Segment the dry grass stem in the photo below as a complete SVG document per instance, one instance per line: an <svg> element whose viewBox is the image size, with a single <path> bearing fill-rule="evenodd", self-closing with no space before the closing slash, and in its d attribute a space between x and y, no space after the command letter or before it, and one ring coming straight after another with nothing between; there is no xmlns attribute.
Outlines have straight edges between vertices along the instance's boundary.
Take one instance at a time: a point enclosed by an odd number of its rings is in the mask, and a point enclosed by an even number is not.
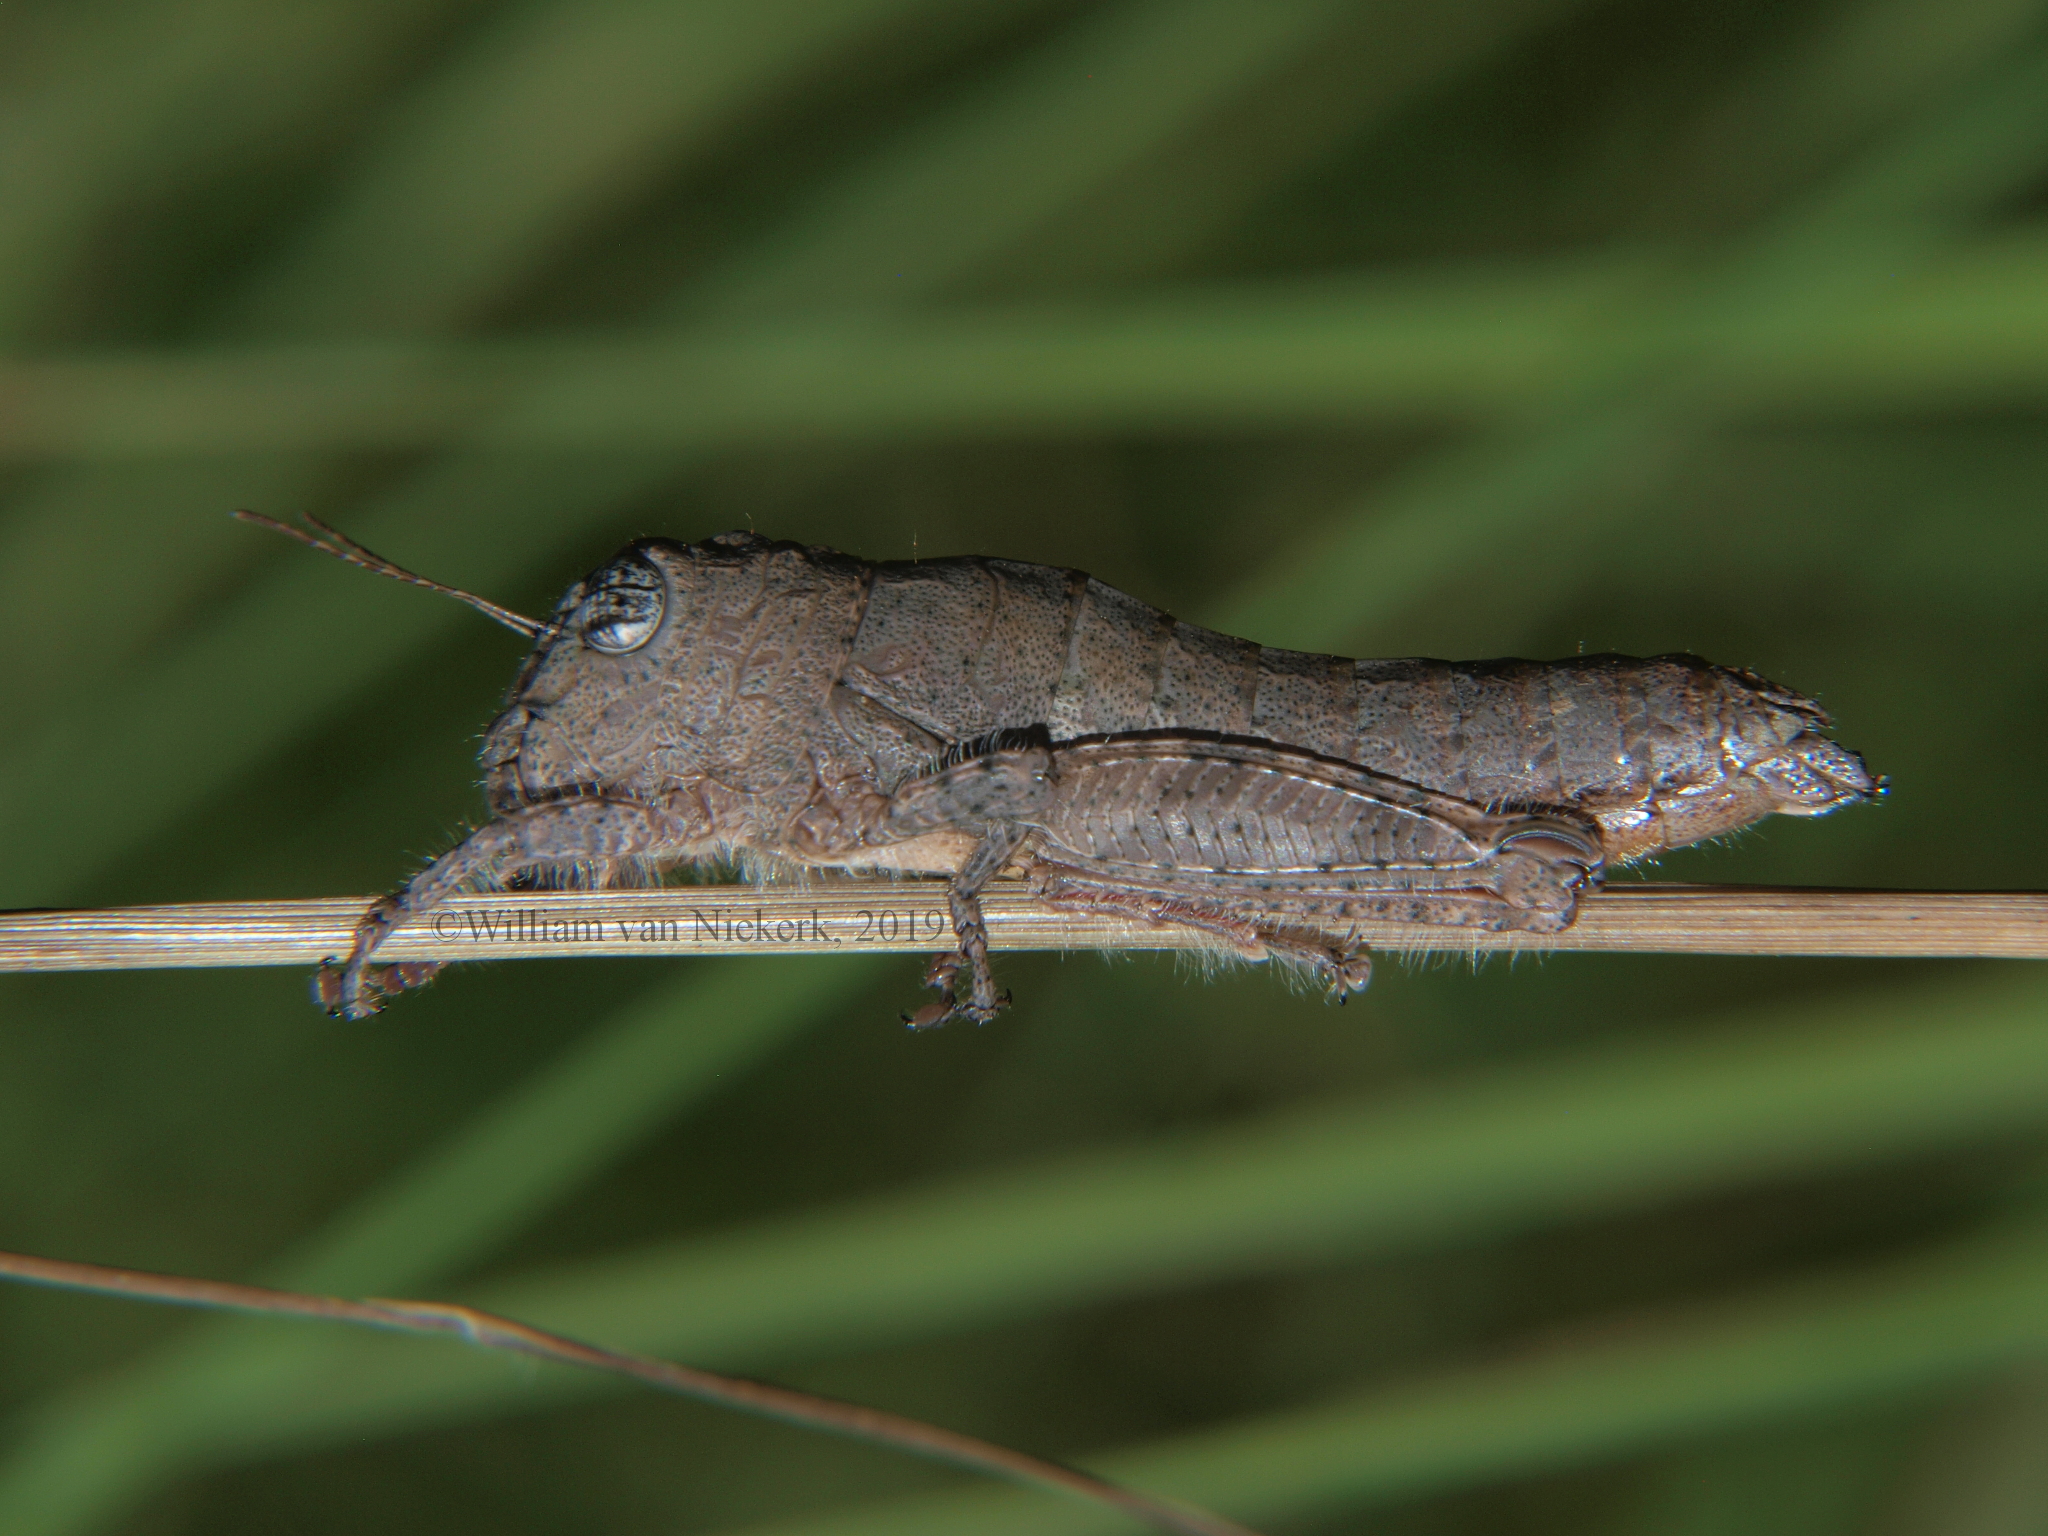
<svg viewBox="0 0 2048 1536"><path fill-rule="evenodd" d="M1067 1467L914 1419L843 1401L594 1346L486 1312L454 1304L376 1298L359 1300L147 1272L0 1251L0 1280L203 1309L311 1319L425 1336L452 1336L474 1345L638 1380L665 1392L903 1450L961 1468L1079 1497L1120 1510L1147 1525L1186 1536L1257 1536L1250 1529L1212 1514L1159 1501Z"/></svg>
<svg viewBox="0 0 2048 1536"><path fill-rule="evenodd" d="M382 961L766 953L929 952L952 944L943 884L933 880L833 880L789 885L676 887L646 890L499 893L460 898L395 933L378 952ZM1611 887L1585 900L1573 928L1558 934L1495 933L1381 922L1362 923L1361 936L1373 946L1399 952L1586 951L1841 956L2048 958L2048 892L1903 892L1643 883ZM0 913L0 972L312 964L345 952L368 897ZM1158 950L1210 948L1216 941L1181 927L1054 910L1015 887L998 887L983 898L995 949Z"/></svg>

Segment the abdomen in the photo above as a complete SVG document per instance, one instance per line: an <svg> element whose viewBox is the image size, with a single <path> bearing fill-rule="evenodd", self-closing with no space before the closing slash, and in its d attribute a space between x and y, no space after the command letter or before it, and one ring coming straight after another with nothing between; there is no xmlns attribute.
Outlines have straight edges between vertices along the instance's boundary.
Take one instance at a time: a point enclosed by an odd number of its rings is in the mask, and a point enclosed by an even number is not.
<svg viewBox="0 0 2048 1536"><path fill-rule="evenodd" d="M948 742L1041 723L1058 739L1139 731L1188 731L1260 739L1352 763L1487 807L1562 805L1598 818L1618 860L1716 835L1775 810L1811 815L1878 790L1858 759L1817 734L1827 719L1814 703L1751 675L1681 654L1642 659L1602 654L1557 661L1358 660L1270 648L1187 624L1077 571L984 558L880 564L844 681Z"/></svg>

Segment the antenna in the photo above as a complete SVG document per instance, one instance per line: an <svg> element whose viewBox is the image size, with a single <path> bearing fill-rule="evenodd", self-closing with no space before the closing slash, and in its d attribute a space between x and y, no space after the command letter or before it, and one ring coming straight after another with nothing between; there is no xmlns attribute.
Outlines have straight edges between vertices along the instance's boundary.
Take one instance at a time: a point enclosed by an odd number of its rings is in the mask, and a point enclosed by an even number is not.
<svg viewBox="0 0 2048 1536"><path fill-rule="evenodd" d="M473 594L418 575L378 555L312 515L301 514L305 522L323 538L276 519L244 509L235 509L231 515L236 519L275 531L349 564L458 599L505 626L533 639L545 632L547 625L502 607Z"/></svg>

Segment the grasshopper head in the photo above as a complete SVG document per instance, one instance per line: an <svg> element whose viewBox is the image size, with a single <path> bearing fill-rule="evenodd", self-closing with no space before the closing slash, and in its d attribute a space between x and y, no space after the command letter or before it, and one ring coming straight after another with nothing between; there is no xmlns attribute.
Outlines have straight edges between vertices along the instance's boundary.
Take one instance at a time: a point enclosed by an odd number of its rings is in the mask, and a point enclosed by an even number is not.
<svg viewBox="0 0 2048 1536"><path fill-rule="evenodd" d="M792 707L789 680L802 661L797 635L787 633L817 578L816 553L738 532L687 545L664 539L640 539L567 590L487 735L483 758L491 804L497 812L569 794L612 793L651 799L680 782L710 779L741 794L764 793L809 770L808 758L789 740L791 724L814 712Z"/></svg>

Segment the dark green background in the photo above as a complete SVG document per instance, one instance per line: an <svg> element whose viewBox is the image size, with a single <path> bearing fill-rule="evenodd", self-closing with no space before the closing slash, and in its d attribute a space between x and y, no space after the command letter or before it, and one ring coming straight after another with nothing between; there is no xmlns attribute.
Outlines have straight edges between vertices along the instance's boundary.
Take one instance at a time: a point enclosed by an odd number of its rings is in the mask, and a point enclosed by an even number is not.
<svg viewBox="0 0 2048 1536"><path fill-rule="evenodd" d="M353 574L226 520L228 506L316 512L396 559L532 612L630 536L751 528L885 559L975 551L1079 567L1183 616L1276 644L1447 657L1692 650L1817 695L1894 790L1884 804L1668 858L1658 878L1945 888L2042 884L2048 342L2048 16L2016 0L1760 4L772 0L15 2L0 10L0 903L19 906L325 895L391 887L480 815L472 754L522 647L455 605ZM1202 1500L1274 1531L2006 1536L2048 1528L2048 998L2023 964L1605 957L1383 967L1367 997L1339 1011L1254 968L1206 978L1167 957L1004 957L1018 1006L993 1027L906 1034L920 961L539 962L463 968L364 1026L322 1020L297 970L7 978L0 994L0 1245L66 1257L342 1291L471 1299L592 1338L874 1402ZM0 1294L0 1530L30 1532L1083 1531L1114 1522L876 1451L422 1343L213 1322L86 1297Z"/></svg>

